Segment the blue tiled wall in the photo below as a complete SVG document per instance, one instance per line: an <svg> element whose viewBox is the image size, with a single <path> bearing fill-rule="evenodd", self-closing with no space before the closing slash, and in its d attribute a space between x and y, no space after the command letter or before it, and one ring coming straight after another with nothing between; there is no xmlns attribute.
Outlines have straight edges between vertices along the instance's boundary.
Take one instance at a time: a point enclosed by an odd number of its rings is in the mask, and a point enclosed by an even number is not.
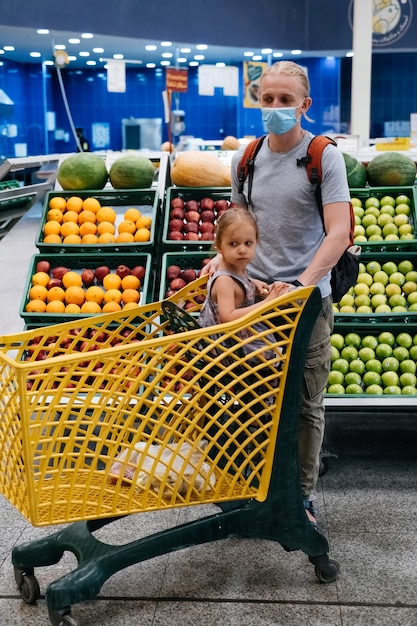
<svg viewBox="0 0 417 626"><path fill-rule="evenodd" d="M14 156L14 143L27 143L28 155L72 151L76 148L71 136L68 142L55 140L55 133L45 130L45 111L55 111L56 127L70 134L70 127L56 71L53 67L43 75L41 66L6 62L0 68L0 86L14 102L14 112L11 118L0 117L0 156ZM82 126L90 140L92 123L106 123L110 126L111 150L122 149L122 118L164 118L162 94L165 88L165 73L161 70L127 68L127 93L108 93L106 75L96 70L76 71L68 67L62 71L63 84L75 126ZM174 105L185 111L186 134L209 140L220 139L225 136L261 135L263 131L259 109L243 109L242 97L224 96L222 89L217 89L212 97L198 95L198 70L190 67L187 93L174 95ZM408 53L374 55L372 81L372 115L371 136L382 136L384 121L409 120L410 112L417 112L417 55ZM350 91L351 63L349 59L315 58L299 61L308 68L312 89L313 104L309 113L315 121L311 124L304 121L303 125L314 133L348 132L350 109ZM17 124L19 136L9 139L2 129L9 124ZM168 139L167 126L163 123L163 140ZM243 68L239 67L240 83L243 84Z"/></svg>

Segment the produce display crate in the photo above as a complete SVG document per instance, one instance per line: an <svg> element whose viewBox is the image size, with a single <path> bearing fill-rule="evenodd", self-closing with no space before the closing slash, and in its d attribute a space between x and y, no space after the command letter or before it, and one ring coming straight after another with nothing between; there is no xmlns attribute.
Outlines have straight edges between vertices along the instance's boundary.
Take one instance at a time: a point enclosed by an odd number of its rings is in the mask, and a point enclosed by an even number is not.
<svg viewBox="0 0 417 626"><path fill-rule="evenodd" d="M395 357L396 353L400 364L397 370L397 375L417 370L417 320L405 324L392 322L380 324L376 319L373 324L344 323L337 323L334 328L333 335L340 335L344 339L349 335L359 335L361 343L353 346L358 350L363 347L362 341L367 338L364 343L367 347L374 345L373 340L378 343L386 344L386 338L381 333L390 333L395 340L391 346L393 353L383 351L379 353L376 347L371 348L377 352L368 370L365 358L356 357L354 352L345 353L342 348L338 348L339 357L337 353L332 356L332 365L339 358L349 361L349 369L344 375L344 380L341 384L345 389L345 393L332 393L326 390L325 397L348 402L353 399L357 405L363 401L372 402L383 398L386 403L402 401L406 402L414 399L414 404L417 400L417 389L412 380L403 379L393 386L377 380L379 375L384 371L384 367L378 367L374 360L380 361L381 365L386 357ZM366 386L363 380L360 384L363 393L346 393L347 384L352 383L351 372L359 374L362 380L367 370L376 373L375 381L373 379L374 373L368 381L368 390L370 384L378 384L385 391L381 394L366 393ZM335 369L341 368L344 372L346 368L346 363L335 365ZM395 350L398 346L402 347L402 355L398 354ZM363 363L361 368L357 362L356 358ZM401 335L399 345L396 340ZM405 363L403 372L401 362ZM403 351L405 347L407 354ZM401 391L395 388L400 387Z"/></svg>
<svg viewBox="0 0 417 626"><path fill-rule="evenodd" d="M409 303L407 303L406 310L399 312L384 312L359 313L355 311L351 312L340 312L335 304L335 318L338 323L372 324L383 325L390 323L407 324L411 322L417 321L417 311L409 310ZM361 262L365 267L369 263L375 261L381 265L391 261L398 265L402 261L409 261L412 263L414 270L417 270L417 248L414 252L406 250L400 251L380 253L367 253L362 255Z"/></svg>
<svg viewBox="0 0 417 626"><path fill-rule="evenodd" d="M33 326L48 325L73 320L79 320L85 317L93 317L99 315L82 313L78 314L37 312L29 312L25 311L29 298L29 291L32 285L31 280L38 261L48 260L52 267L64 266L79 273L84 269L94 269L99 266L107 265L112 273L120 265L127 265L130 269L139 265L145 267L145 277L141 280L140 293L140 304L145 304L153 300L153 278L154 274L152 262L152 255L148 253L124 254L113 253L104 255L97 253L93 253L81 255L68 253L51 255L37 254L32 257L26 283L24 287L20 311L20 315L24 320L26 326Z"/></svg>
<svg viewBox="0 0 417 626"><path fill-rule="evenodd" d="M412 227L412 239L388 241L374 241L358 242L362 249L362 253L389 252L417 249L417 186L409 186L407 187L377 187L355 188L350 189L351 198L357 198L361 200L364 208L365 202L368 198L374 197L379 200L385 196L390 196L395 198L400 195L406 195L410 200L410 205L411 211L409 217L409 222Z"/></svg>
<svg viewBox="0 0 417 626"><path fill-rule="evenodd" d="M0 492L35 526L99 519L202 503L215 503L257 498L261 503L267 499L281 414L290 414L298 384L297 369L290 361L302 358L304 332L309 332L320 307L318 289L304 288L267 303L240 319L220 326L214 339L205 328L177 333L160 302L144 305L133 310L45 327L42 335L36 329L0 338L0 395L3 412L0 434ZM243 327L261 338L256 364L242 356L242 341L237 334ZM200 279L174 296L170 302L193 301L195 310L201 308L196 298L205 292L206 280ZM267 336L273 328L276 333L274 344ZM259 323L266 325L259 335ZM155 462L146 463L150 454Z"/></svg>
<svg viewBox="0 0 417 626"><path fill-rule="evenodd" d="M171 203L174 198L181 198L185 203L189 200L195 200L199 203L201 199L208 197L216 201L222 199L226 199L230 205L231 188L226 187L220 188L209 187L205 188L189 188L172 186L167 189L163 211L164 219L162 230L162 244L165 251L176 250L207 250L213 247L214 238L210 240L180 240L180 241L168 239Z"/></svg>
<svg viewBox="0 0 417 626"><path fill-rule="evenodd" d="M167 252L162 255L161 260L160 267L158 272L159 280L157 280L155 286L158 291L155 295L155 300L163 300L167 295L169 291L169 282L167 278L167 268L171 265L175 265L181 268L181 270L192 269L195 271L198 276L203 266L203 261L216 255L215 251L189 251L187 252Z"/></svg>
<svg viewBox="0 0 417 626"><path fill-rule="evenodd" d="M31 200L33 194L24 195L16 197L8 197L8 191L22 188L17 180L7 180L5 181L0 181L0 212L18 208L23 207Z"/></svg>
<svg viewBox="0 0 417 626"><path fill-rule="evenodd" d="M159 233L161 217L160 206L160 197L157 189L123 190L105 189L101 191L86 190L82 191L51 191L45 197L40 224L35 243L40 252L47 253L95 253L99 252L104 253L149 251L153 249ZM151 217L152 221L149 241L133 243L85 244L44 243L43 230L51 198L59 196L67 199L74 195L84 199L91 197L96 198L102 206L110 206L115 210L117 215L115 224L116 228L123 219L125 211L129 208L138 208L142 215Z"/></svg>

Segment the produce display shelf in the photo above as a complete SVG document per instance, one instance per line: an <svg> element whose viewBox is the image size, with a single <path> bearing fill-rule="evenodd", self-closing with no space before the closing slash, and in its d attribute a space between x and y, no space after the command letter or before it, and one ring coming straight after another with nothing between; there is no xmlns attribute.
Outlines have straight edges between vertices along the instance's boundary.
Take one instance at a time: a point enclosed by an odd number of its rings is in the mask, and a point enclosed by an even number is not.
<svg viewBox="0 0 417 626"><path fill-rule="evenodd" d="M143 266L145 270L145 277L141 280L140 293L140 306L153 301L153 276L152 257L150 253L124 254L113 253L104 255L96 253L84 254L86 255L72 254L57 254L53 255L37 254L32 257L19 312L27 327L33 328L43 325L47 325L93 317L97 315L84 313L74 314L64 313L30 312L26 311L26 307L29 301L29 291L32 285L32 279L38 261L49 261L52 267L63 266L80 274L84 268L94 270L99 266L105 265L114 273L118 265L126 265L131 269L136 266Z"/></svg>
<svg viewBox="0 0 417 626"><path fill-rule="evenodd" d="M157 289L159 287L159 293L155 295L158 300L162 300L171 295L169 282L167 276L167 270L169 266L176 265L182 270L191 269L198 275L204 264L205 259L215 256L215 251L191 251L184 253L176 251L178 252L167 252L162 255L160 270L160 279L157 283Z"/></svg>
<svg viewBox="0 0 417 626"><path fill-rule="evenodd" d="M153 249L157 239L161 219L160 210L160 198L157 189L150 189L126 190L106 190L98 191L94 190L72 191L51 191L45 196L40 224L35 243L40 252L47 253L97 253L132 252L149 251ZM49 203L52 198L58 196L68 199L72 196L77 196L84 200L89 197L96 198L100 203L102 207L107 206L112 207L116 213L115 229L124 218L125 211L130 208L137 208L143 216L150 217L152 221L150 229L150 240L145 242L123 242L88 244L45 243L43 233L49 207Z"/></svg>
<svg viewBox="0 0 417 626"><path fill-rule="evenodd" d="M226 187L189 188L172 186L167 189L163 211L164 219L162 230L162 244L165 251L178 250L207 250L213 247L214 237L207 240L201 239L201 232L199 240L171 240L169 237L169 224L170 220L171 204L174 199L179 198L185 203L191 200L195 200L199 203L203 198L210 198L215 202L219 200L226 200L230 205L231 187ZM214 226L217 222L217 213L214 209Z"/></svg>
<svg viewBox="0 0 417 626"><path fill-rule="evenodd" d="M386 252L417 249L417 186L409 186L405 187L380 187L350 188L351 199L356 198L361 200L363 208L365 208L365 202L370 198L375 198L379 200L388 195L394 199L401 195L405 195L410 201L410 209L409 222L412 228L412 239L387 240L377 241L360 241L356 242L362 247L362 253Z"/></svg>

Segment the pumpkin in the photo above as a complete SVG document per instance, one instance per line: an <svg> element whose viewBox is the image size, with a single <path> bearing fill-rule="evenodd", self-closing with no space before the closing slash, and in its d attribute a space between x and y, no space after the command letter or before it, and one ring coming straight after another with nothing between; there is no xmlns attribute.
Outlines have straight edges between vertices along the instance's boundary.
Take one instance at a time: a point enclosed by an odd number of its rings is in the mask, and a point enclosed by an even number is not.
<svg viewBox="0 0 417 626"><path fill-rule="evenodd" d="M216 154L199 151L192 150L178 153L172 166L171 171L171 180L176 186L187 187L231 187L231 173L230 168L222 163L219 159Z"/></svg>
<svg viewBox="0 0 417 626"><path fill-rule="evenodd" d="M240 148L240 144L237 138L233 136L226 136L223 140L222 144L221 145L221 150L237 150Z"/></svg>
<svg viewBox="0 0 417 626"><path fill-rule="evenodd" d="M370 161L367 167L368 181L370 186L411 186L414 184L416 175L416 164L412 159L405 155L395 152L386 152L376 156Z"/></svg>

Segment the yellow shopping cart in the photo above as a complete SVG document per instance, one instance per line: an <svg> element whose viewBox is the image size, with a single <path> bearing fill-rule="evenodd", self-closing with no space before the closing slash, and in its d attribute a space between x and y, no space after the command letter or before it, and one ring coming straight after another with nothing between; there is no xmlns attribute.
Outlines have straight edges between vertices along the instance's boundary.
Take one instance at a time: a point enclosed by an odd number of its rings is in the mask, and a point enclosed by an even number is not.
<svg viewBox="0 0 417 626"><path fill-rule="evenodd" d="M16 546L12 554L16 581L24 602L35 604L41 593L33 568L57 563L67 549L75 553L79 564L73 571L48 585L46 597L50 621L55 626L77 626L70 609L73 604L94 598L110 575L130 565L176 549L229 537L269 539L280 543L287 550L304 550L322 583L335 580L340 566L328 556L328 540L310 525L305 515L298 473L298 411L303 368L310 332L322 304L318 288L302 288L267 303L239 320L209 328L199 328L193 316L201 307L207 279L202 277L168 299L119 313L102 315L0 337L1 420L0 425L0 491L32 525L70 524L48 537ZM218 513L119 547L94 540L93 532L123 515L201 504L217 504ZM242 349L257 334L256 351L246 358ZM245 327L245 340L238 332Z"/></svg>

